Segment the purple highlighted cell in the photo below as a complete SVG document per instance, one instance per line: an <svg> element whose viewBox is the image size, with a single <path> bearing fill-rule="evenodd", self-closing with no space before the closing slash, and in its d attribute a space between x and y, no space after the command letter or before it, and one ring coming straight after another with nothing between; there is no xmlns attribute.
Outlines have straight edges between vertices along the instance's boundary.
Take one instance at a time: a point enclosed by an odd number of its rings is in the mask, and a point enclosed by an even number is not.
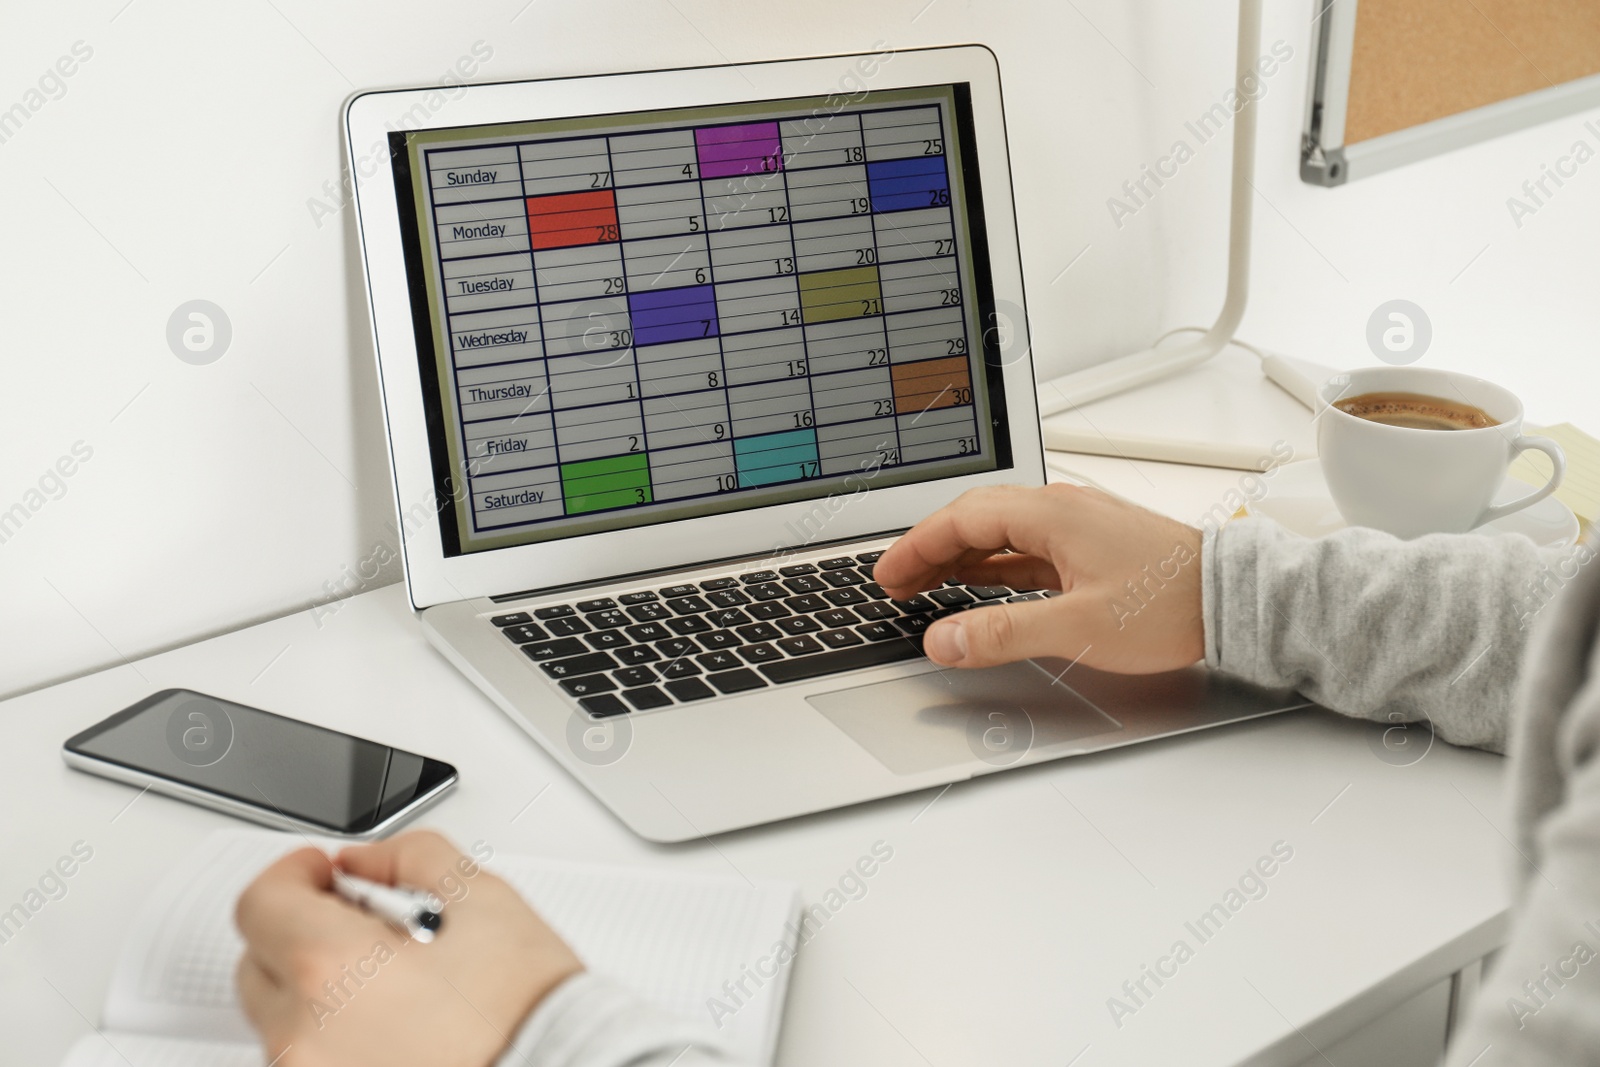
<svg viewBox="0 0 1600 1067"><path fill-rule="evenodd" d="M718 336L718 324L714 288L710 285L637 292L628 294L629 313L635 347Z"/></svg>
<svg viewBox="0 0 1600 1067"><path fill-rule="evenodd" d="M701 178L719 178L750 174L773 173L782 170L782 144L777 122L747 124L697 128L694 133Z"/></svg>

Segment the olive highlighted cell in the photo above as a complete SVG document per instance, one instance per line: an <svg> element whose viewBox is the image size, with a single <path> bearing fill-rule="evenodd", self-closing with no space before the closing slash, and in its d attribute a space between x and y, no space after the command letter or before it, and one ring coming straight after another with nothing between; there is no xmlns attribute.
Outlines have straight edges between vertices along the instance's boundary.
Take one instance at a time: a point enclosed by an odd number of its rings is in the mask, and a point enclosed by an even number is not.
<svg viewBox="0 0 1600 1067"><path fill-rule="evenodd" d="M800 300L804 324L813 324L881 314L881 293L877 266L871 265L800 274L798 281Z"/></svg>
<svg viewBox="0 0 1600 1067"><path fill-rule="evenodd" d="M647 453L641 452L563 464L560 469L565 513L570 515L653 502Z"/></svg>

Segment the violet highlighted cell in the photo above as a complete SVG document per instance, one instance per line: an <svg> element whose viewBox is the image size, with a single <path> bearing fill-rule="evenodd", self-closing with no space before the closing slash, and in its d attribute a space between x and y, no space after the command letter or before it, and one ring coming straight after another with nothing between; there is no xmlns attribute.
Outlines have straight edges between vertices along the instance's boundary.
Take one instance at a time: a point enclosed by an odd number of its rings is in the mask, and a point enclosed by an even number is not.
<svg viewBox="0 0 1600 1067"><path fill-rule="evenodd" d="M699 128L695 130L697 155L701 178L719 178L749 174L774 173L782 170L782 144L777 122L757 123Z"/></svg>

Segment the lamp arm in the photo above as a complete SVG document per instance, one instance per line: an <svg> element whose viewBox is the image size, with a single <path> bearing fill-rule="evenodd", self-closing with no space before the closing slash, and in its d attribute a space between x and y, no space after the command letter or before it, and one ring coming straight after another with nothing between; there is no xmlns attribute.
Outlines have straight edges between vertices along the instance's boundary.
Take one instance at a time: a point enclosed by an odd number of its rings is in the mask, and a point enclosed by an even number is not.
<svg viewBox="0 0 1600 1067"><path fill-rule="evenodd" d="M1244 90L1260 78L1255 66L1261 38L1262 0L1240 0L1235 89L1244 104L1234 121L1233 139L1228 274L1225 302L1213 326L1197 340L1164 350L1151 347L1039 384L1040 416L1047 416L1142 385L1206 361L1228 345L1243 317L1248 295L1254 185L1252 181L1257 129L1257 100Z"/></svg>

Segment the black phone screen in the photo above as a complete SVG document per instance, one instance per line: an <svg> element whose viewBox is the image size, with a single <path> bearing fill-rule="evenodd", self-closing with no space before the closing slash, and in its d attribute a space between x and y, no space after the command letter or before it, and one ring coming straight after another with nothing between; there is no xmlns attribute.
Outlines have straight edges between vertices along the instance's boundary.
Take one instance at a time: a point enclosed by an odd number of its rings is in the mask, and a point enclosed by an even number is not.
<svg viewBox="0 0 1600 1067"><path fill-rule="evenodd" d="M265 711L186 690L166 690L154 694L67 740L66 750L184 784L341 833L359 833L378 824L455 775L449 764Z"/></svg>

